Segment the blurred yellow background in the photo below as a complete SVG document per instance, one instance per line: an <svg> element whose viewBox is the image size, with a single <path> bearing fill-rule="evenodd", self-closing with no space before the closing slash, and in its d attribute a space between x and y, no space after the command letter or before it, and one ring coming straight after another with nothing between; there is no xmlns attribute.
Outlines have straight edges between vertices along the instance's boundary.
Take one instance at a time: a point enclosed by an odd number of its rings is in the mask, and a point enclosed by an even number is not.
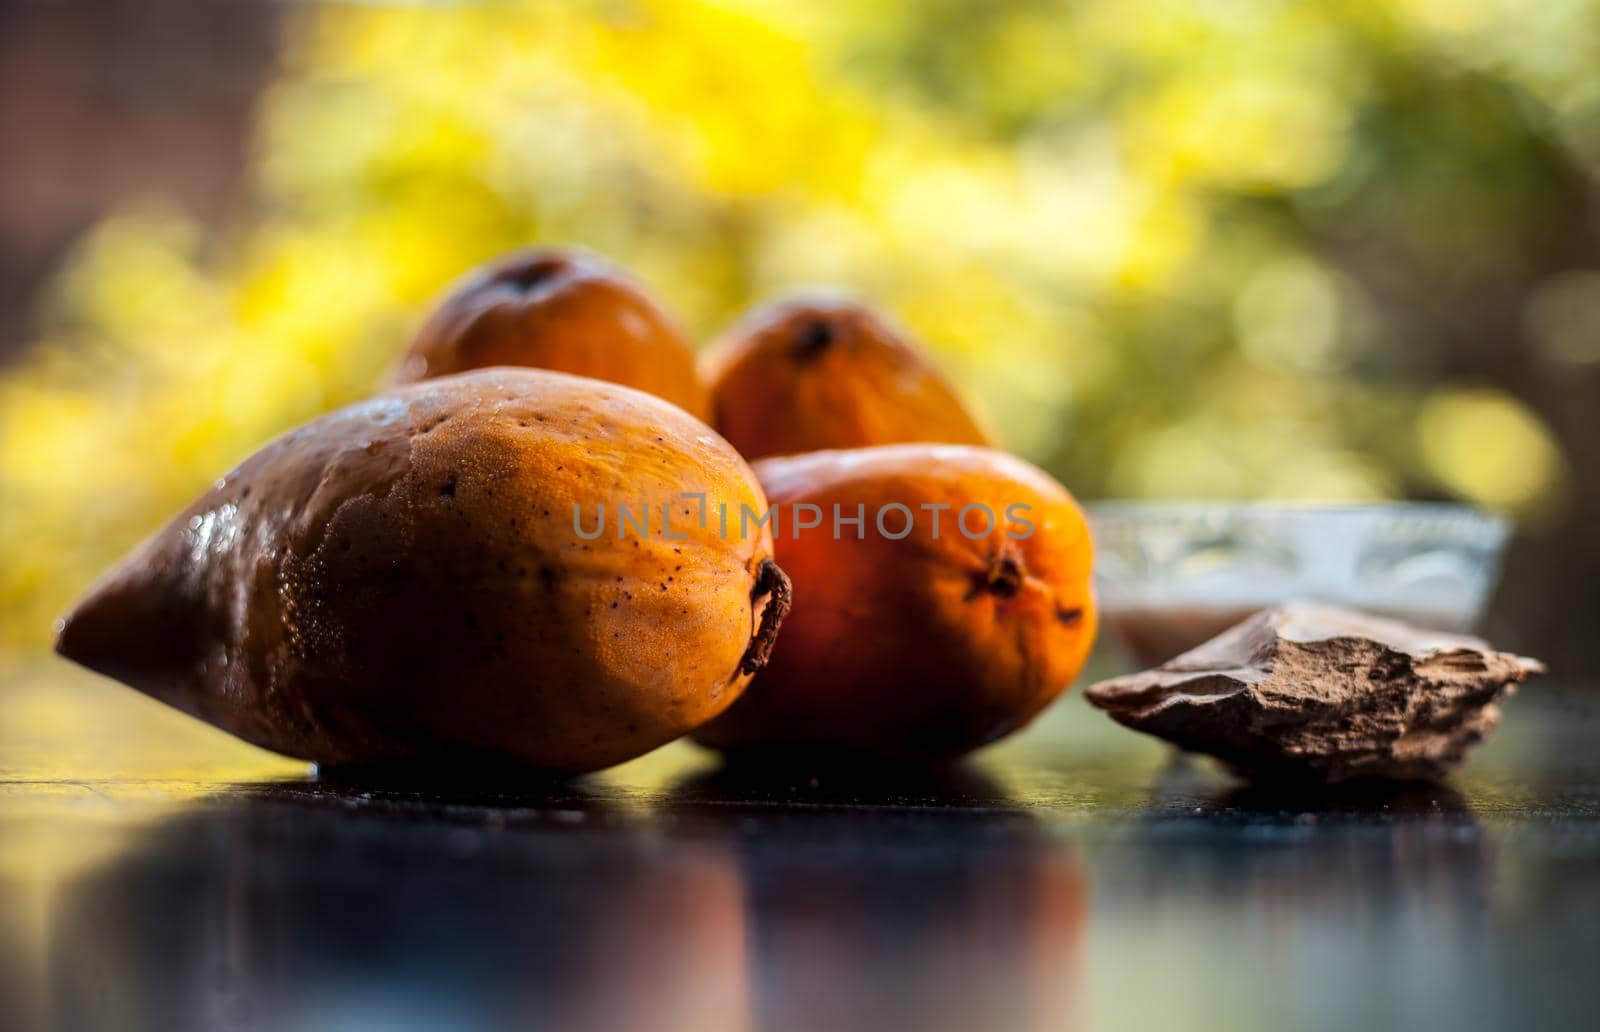
<svg viewBox="0 0 1600 1032"><path fill-rule="evenodd" d="M27 299L0 383L0 666L37 653L61 609L110 561L268 437L380 385L432 297L471 264L527 242L581 242L634 269L703 341L752 302L795 285L837 284L875 299L926 342L987 411L1010 446L1059 475L1081 497L1458 498L1514 513L1526 530L1497 620L1518 646L1567 664L1594 663L1600 452L1600 4L1592 0L1291 0L836 3L608 1L408 7L304 5L251 13L269 57L237 121L245 149L226 203L203 210L159 180L115 190ZM170 30L133 36L151 68L198 50L231 59L212 12L199 41L161 4ZM10 150L11 178L87 175L120 159L86 131L52 174L35 150ZM56 80L14 76L5 129L24 142L57 109Z"/></svg>

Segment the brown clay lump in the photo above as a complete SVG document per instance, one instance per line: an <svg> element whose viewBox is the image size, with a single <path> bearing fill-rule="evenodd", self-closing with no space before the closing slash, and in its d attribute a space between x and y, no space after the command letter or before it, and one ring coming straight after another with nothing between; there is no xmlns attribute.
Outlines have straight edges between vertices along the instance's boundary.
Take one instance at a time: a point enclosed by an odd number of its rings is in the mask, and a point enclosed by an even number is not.
<svg viewBox="0 0 1600 1032"><path fill-rule="evenodd" d="M1398 622L1324 605L1297 603L1259 613L1202 645L1148 671L1102 682L1087 689L1088 700L1128 727L1160 737L1184 749L1212 755L1248 778L1333 783L1362 779L1437 780L1449 775L1500 721L1499 699L1527 676L1544 669L1537 661L1496 651L1477 638L1422 630Z"/></svg>

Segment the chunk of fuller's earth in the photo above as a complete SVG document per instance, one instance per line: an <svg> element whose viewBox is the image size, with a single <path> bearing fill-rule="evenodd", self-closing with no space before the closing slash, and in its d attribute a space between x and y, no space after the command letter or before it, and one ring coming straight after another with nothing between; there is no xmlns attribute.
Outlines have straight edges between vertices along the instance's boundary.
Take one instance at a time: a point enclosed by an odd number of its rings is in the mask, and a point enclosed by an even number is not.
<svg viewBox="0 0 1600 1032"><path fill-rule="evenodd" d="M1163 738L1185 749L1214 756L1246 777L1332 783L1361 779L1436 780L1450 774L1499 722L1498 699L1528 675L1544 670L1538 661L1495 651L1477 638L1418 629L1402 623L1323 605L1298 603L1260 612L1208 642L1153 669L1095 684L1086 693L1090 701L1126 726Z"/></svg>

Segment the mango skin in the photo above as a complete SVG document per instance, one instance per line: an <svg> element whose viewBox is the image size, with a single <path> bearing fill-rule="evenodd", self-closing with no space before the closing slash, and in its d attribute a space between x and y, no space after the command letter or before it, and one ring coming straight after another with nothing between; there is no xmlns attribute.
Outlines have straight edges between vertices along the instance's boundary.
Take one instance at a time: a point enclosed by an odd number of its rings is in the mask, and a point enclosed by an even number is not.
<svg viewBox="0 0 1600 1032"><path fill-rule="evenodd" d="M701 371L711 393L712 424L747 458L917 441L992 445L991 436L936 367L885 320L863 304L847 300L803 295L773 302L748 314L702 355Z"/></svg>
<svg viewBox="0 0 1600 1032"><path fill-rule="evenodd" d="M665 401L625 387L558 373L503 369L443 378L382 394L320 418L264 447L136 550L92 589L60 626L58 652L260 746L333 766L460 758L574 773L597 769L640 755L708 721L736 698L763 657L786 597L768 534L723 540L713 519L703 530L680 492L705 492L711 504L764 506L762 491L744 461L706 426ZM657 506L648 536L615 534L617 504ZM574 531L574 504L588 533L596 527L596 504L606 505L606 533L591 542ZM662 501L676 501L670 539L660 521Z"/></svg>
<svg viewBox="0 0 1600 1032"><path fill-rule="evenodd" d="M561 371L627 385L662 397L704 420L708 414L707 396L698 376L693 348L675 322L640 283L618 267L591 253L575 248L537 248L518 251L474 269L450 287L414 340L394 377L400 384L492 366L522 366Z"/></svg>
<svg viewBox="0 0 1600 1032"><path fill-rule="evenodd" d="M704 745L736 753L780 746L814 747L870 756L929 761L950 760L1023 727L1076 678L1094 642L1097 614L1091 583L1092 541L1085 517L1065 488L1029 463L997 451L974 447L912 444L813 453L758 461L753 466L780 518L775 540L779 561L792 579L795 604L769 662L737 704L693 736ZM996 515L993 535L970 541L954 525L960 510L971 503L986 503ZM874 514L890 502L907 506L918 517L910 535L897 541L879 533ZM794 506L807 503L821 508L822 525L795 533ZM864 540L847 524L834 539L833 505L850 517L865 505ZM1027 529L1005 519L1006 509L1017 502L1031 507L1020 515L1033 524L1031 536L1007 539ZM902 532L905 516L891 509L883 519L890 535ZM951 506L940 513L939 538L922 504ZM983 529L982 513L974 509L967 522L974 535Z"/></svg>

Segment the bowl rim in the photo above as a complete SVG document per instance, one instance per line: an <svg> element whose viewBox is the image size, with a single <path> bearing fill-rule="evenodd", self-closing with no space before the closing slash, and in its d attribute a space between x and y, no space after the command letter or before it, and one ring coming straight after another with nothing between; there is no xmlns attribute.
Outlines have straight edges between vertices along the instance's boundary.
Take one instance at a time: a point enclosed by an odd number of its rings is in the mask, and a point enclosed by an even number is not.
<svg viewBox="0 0 1600 1032"><path fill-rule="evenodd" d="M1450 521L1474 522L1509 531L1513 524L1506 515L1463 502L1438 501L1310 502L1255 500L1106 499L1084 502L1084 510L1090 517L1105 516L1118 518L1204 516L1228 516L1242 518L1335 518L1352 516L1426 518L1441 522Z"/></svg>

